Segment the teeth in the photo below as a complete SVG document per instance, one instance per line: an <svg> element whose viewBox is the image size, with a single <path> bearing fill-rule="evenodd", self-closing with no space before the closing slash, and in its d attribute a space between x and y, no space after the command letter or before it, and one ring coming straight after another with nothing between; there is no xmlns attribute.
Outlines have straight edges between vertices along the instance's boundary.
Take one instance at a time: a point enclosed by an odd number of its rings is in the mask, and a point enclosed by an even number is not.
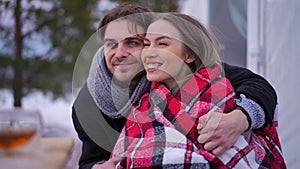
<svg viewBox="0 0 300 169"><path fill-rule="evenodd" d="M158 68L160 66L157 64L148 64L148 68Z"/></svg>

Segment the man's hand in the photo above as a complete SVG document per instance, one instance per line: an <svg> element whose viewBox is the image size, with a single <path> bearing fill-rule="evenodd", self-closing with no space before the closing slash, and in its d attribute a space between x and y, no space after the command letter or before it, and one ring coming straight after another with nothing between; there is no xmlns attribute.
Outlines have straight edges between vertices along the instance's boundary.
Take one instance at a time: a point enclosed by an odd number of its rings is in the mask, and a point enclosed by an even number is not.
<svg viewBox="0 0 300 169"><path fill-rule="evenodd" d="M245 114L239 109L236 109L231 112L225 113L211 112L199 118L199 123L197 127L199 135L198 142L204 144L204 149L211 152L216 155L220 155L228 149L235 144L240 135L249 127L249 123Z"/></svg>
<svg viewBox="0 0 300 169"><path fill-rule="evenodd" d="M124 158L120 156L116 156L118 157L114 157L105 162L101 164L96 164L91 168L94 169L114 169L116 168L116 164L122 160Z"/></svg>

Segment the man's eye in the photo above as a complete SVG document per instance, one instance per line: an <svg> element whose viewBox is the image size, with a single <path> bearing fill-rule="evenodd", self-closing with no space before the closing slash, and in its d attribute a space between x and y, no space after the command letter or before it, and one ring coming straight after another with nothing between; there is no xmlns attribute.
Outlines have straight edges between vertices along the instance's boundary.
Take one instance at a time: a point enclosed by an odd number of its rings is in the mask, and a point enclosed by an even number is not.
<svg viewBox="0 0 300 169"><path fill-rule="evenodd" d="M151 45L148 43L144 43L144 45L143 43L144 47L149 47Z"/></svg>
<svg viewBox="0 0 300 169"><path fill-rule="evenodd" d="M106 42L105 45L107 47L112 47L116 45L116 43L114 42Z"/></svg>
<svg viewBox="0 0 300 169"><path fill-rule="evenodd" d="M141 42L135 41L128 41L127 44L129 46L134 46L132 47L136 46L140 46L143 44Z"/></svg>
<svg viewBox="0 0 300 169"><path fill-rule="evenodd" d="M129 40L128 45L137 45L138 43L134 41L130 41Z"/></svg>

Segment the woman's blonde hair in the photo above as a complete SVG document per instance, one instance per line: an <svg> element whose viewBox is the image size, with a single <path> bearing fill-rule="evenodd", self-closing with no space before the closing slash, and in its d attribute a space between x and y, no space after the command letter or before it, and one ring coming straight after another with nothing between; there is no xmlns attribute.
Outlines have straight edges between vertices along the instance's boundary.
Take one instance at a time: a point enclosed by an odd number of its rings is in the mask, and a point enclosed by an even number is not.
<svg viewBox="0 0 300 169"><path fill-rule="evenodd" d="M164 20L172 24L180 33L182 39L180 39L185 46L188 53L195 56L195 61L188 65L194 73L196 71L204 67L209 67L213 65L217 61L219 61L219 53L217 45L217 41L213 34L208 31L202 23L195 19L190 16L180 13L158 13L153 19L152 23L158 20Z"/></svg>

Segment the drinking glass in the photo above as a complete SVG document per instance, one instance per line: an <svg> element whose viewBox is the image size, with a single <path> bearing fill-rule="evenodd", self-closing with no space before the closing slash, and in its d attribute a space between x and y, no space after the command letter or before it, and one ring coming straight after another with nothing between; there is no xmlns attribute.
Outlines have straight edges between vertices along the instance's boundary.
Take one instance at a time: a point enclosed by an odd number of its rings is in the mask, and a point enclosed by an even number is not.
<svg viewBox="0 0 300 169"><path fill-rule="evenodd" d="M33 141L35 137L39 136L41 133L41 129L42 125L40 113L38 111L32 110L25 110L20 108L16 108L14 109L0 109L0 152L4 153L6 155L12 154L17 150L21 148L25 147L30 144L29 143Z"/></svg>

